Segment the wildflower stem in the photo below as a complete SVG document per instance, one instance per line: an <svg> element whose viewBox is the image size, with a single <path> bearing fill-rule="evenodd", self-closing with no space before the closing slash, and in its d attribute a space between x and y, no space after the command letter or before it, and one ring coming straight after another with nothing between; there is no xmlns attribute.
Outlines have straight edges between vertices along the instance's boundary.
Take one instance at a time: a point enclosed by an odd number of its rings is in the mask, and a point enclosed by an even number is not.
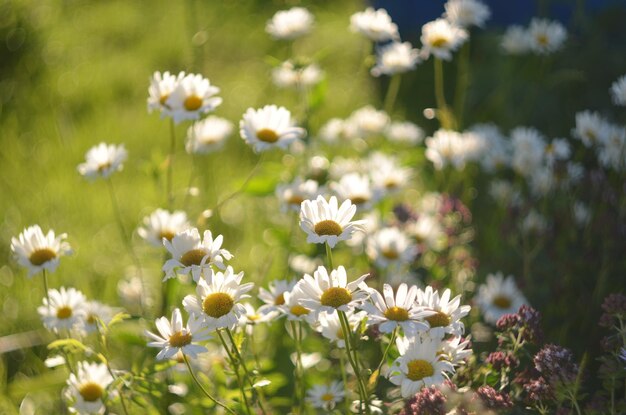
<svg viewBox="0 0 626 415"><path fill-rule="evenodd" d="M106 335L107 331L107 327L101 320L97 319L96 322L96 327L102 347L103 353L109 355ZM117 375L113 371L110 365L109 361L104 355L100 354L102 362L106 365L107 370L113 379L117 379ZM119 395L120 397L120 401L124 414L128 415L128 410L126 406L124 395L120 387Z"/></svg>
<svg viewBox="0 0 626 415"><path fill-rule="evenodd" d="M51 305L50 303L49 292L49 288L47 274L46 268L42 270L43 275L44 293L45 296L47 301L48 310L50 310Z"/></svg>
<svg viewBox="0 0 626 415"><path fill-rule="evenodd" d="M454 129L454 120L452 115L446 102L444 89L443 64L440 58L434 58L434 71L435 97L438 110L437 111L437 117L439 120L442 128L447 129Z"/></svg>
<svg viewBox="0 0 626 415"><path fill-rule="evenodd" d="M295 375L295 396L298 401L298 409L297 414L304 415L304 398L303 375L302 361L301 357L302 353L301 348L301 338L300 323L296 321L290 321L291 327L294 338L296 352Z"/></svg>
<svg viewBox="0 0 626 415"><path fill-rule="evenodd" d="M343 333L348 359L357 379L360 398L359 412L363 414L363 405L365 402L365 413L370 414L367 389L362 379L355 350L352 347L352 331L350 328L349 321L344 311L337 310Z"/></svg>
<svg viewBox="0 0 626 415"><path fill-rule="evenodd" d="M237 362L235 358L232 354L230 348L224 338L221 332L222 329L217 329L216 331L220 339L229 358L229 362L236 376L243 402L245 404L246 412L250 415L252 414L245 392L243 383L240 376Z"/></svg>
<svg viewBox="0 0 626 415"><path fill-rule="evenodd" d="M384 101L384 111L391 116L400 87L401 81L401 74L396 74L391 77L389 82L386 94Z"/></svg>
<svg viewBox="0 0 626 415"><path fill-rule="evenodd" d="M345 362L344 358L343 353L340 353L340 368L342 379L343 384L347 391L348 384L347 383L347 378L345 366ZM346 408L346 413L350 413L350 408L349 401L346 397L346 399L344 399ZM348 395L346 392L346 396Z"/></svg>
<svg viewBox="0 0 626 415"><path fill-rule="evenodd" d="M175 147L176 143L175 132L175 126L173 118L170 121L170 147L168 157L166 184L167 200L169 211L173 209L174 200L173 189L173 165L175 154Z"/></svg>
<svg viewBox="0 0 626 415"><path fill-rule="evenodd" d="M331 270L334 269L333 264L332 252L330 247L328 243L326 241L325 245L326 249L326 253L329 267Z"/></svg>
<svg viewBox="0 0 626 415"><path fill-rule="evenodd" d="M378 382L378 380L380 376L380 371L384 363L391 348L395 341L397 334L398 329L397 327L393 330L392 335L390 341L385 350L378 366L375 373L376 374L376 378L374 382L374 388L375 388Z"/></svg>
<svg viewBox="0 0 626 415"><path fill-rule="evenodd" d="M236 413L224 404L219 401L211 395L201 383L195 374L190 364L187 355L183 354L183 358L186 365L190 373L190 374L194 381L206 396L215 404L221 407L231 414L236 415Z"/></svg>

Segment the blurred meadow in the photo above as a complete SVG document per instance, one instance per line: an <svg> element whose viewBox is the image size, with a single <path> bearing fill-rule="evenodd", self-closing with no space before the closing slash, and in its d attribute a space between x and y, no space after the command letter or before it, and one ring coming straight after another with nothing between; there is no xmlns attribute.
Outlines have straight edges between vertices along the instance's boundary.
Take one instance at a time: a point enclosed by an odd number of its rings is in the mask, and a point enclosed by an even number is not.
<svg viewBox="0 0 626 415"><path fill-rule="evenodd" d="M308 110L309 140L330 117L344 117L368 103L382 109L389 78L372 78L362 59L372 53L371 43L348 30L350 15L367 7L363 1L204 0L160 1L4 0L0 5L0 317L0 413L16 414L20 405L34 408L30 413L66 413L59 396L68 373L44 367L52 337L42 326L37 312L44 290L39 275L31 279L11 258L11 238L33 223L66 234L74 251L49 278L52 287L74 286L88 296L120 308L118 282L136 274L136 265L119 234L106 182L86 182L75 169L89 148L101 142L124 144L129 154L123 170L111 178L124 226L139 257L152 300L142 317L137 309L128 311L135 317L113 330L114 365L139 369L147 357L141 332L160 316L162 252L146 244L134 231L154 209L167 206L165 183L168 163L172 163L176 208L186 210L193 225L222 235L234 257L229 263L259 287L272 280L297 277L286 266L291 249L313 256L323 254L323 247L304 244L306 235L298 229L297 214L281 214L273 191L277 183L291 179L302 158L279 150L256 155L235 131L220 152L203 156L186 154L183 142L189 123L175 126L176 153L169 159L170 121L146 112L147 87L153 71L200 73L220 88L224 102L214 113L237 124L245 110L269 104L283 105L300 117ZM485 190L490 178L473 165L456 174L456 183L473 177L458 195L471 212L474 281L457 289L470 293L494 270L514 275L531 305L542 313L546 338L571 348L579 359L586 355L591 368L599 352L601 302L607 294L626 290L624 172L606 174L602 189L590 181L577 189L575 197L593 201L594 221L580 230L569 216L571 199L532 202L554 221L548 233L534 242L532 260L522 255L516 228L504 219L510 212L493 202ZM576 111L599 110L620 124L626 124L625 108L611 107L608 92L612 82L626 72L626 7L617 6L590 14L578 14L564 23L570 36L564 49L549 57L503 55L498 44L504 28L490 23L472 39L469 72L458 74L456 61L444 64L447 90L468 83L459 130L480 122L496 122L504 132L522 124L535 127L550 137L570 136ZM430 136L438 127L438 120L425 118L424 109L435 107L432 61L405 75L392 118L413 121ZM271 68L292 55L312 57L325 70L325 79L315 90L306 109L297 92L275 88L271 81ZM456 192L424 157L424 145L395 151L388 142L380 147L396 154L404 164L418 169L409 188L394 203L412 203L427 191ZM310 35L292 44L273 41L263 28L274 12L296 5L306 6L315 16L315 28ZM260 366L290 368L287 336L282 337L280 324L256 341L258 349L273 348ZM348 248L337 250L336 263L349 262L358 275L371 271L367 260L353 258ZM287 377L275 374L271 388L279 396L290 396L293 386ZM454 287L448 277L419 268L424 283ZM351 153L351 149L316 148L327 157ZM310 339L308 351L323 347L321 339ZM240 189L252 170L255 174L239 195ZM198 188L198 194L189 195L188 187ZM583 153L575 155L581 161L589 161ZM191 293L191 288L180 286L175 289ZM419 28L404 29L419 36ZM470 321L476 322L478 313L473 310ZM286 405L277 397L275 407ZM419 43L409 34L404 40Z"/></svg>

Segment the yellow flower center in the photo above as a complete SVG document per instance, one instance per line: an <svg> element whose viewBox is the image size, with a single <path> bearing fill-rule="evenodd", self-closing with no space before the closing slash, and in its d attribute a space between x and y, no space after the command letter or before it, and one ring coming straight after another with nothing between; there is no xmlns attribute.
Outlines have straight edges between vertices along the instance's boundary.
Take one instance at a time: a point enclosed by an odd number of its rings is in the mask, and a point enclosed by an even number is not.
<svg viewBox="0 0 626 415"><path fill-rule="evenodd" d="M256 314L249 314L245 317L252 322L254 322L260 319L261 317L260 315Z"/></svg>
<svg viewBox="0 0 626 415"><path fill-rule="evenodd" d="M192 339L192 337L191 333L184 331L178 331L170 336L169 341L170 345L173 347L181 348L191 343Z"/></svg>
<svg viewBox="0 0 626 415"><path fill-rule="evenodd" d="M597 134L592 129L588 129L585 131L585 135L591 140L589 141L595 142L597 139Z"/></svg>
<svg viewBox="0 0 626 415"><path fill-rule="evenodd" d="M72 317L73 313L72 308L68 306L62 306L57 309L56 314L57 318L60 319L67 319L71 317Z"/></svg>
<svg viewBox="0 0 626 415"><path fill-rule="evenodd" d="M331 235L339 236L343 231L342 227L336 222L332 220L324 220L315 224L314 229L315 233L320 236Z"/></svg>
<svg viewBox="0 0 626 415"><path fill-rule="evenodd" d="M259 140L264 142L271 143L278 141L279 137L279 136L274 130L265 128L258 131L257 131L256 135Z"/></svg>
<svg viewBox="0 0 626 415"><path fill-rule="evenodd" d="M386 189L394 189L398 187L399 186L399 182L393 179L387 179L386 181L385 179L384 185Z"/></svg>
<svg viewBox="0 0 626 415"><path fill-rule="evenodd" d="M221 292L210 294L204 299L203 304L203 311L209 316L214 318L218 318L223 316L229 313L232 309L234 305L234 300L229 294Z"/></svg>
<svg viewBox="0 0 626 415"><path fill-rule="evenodd" d="M425 318L428 322L431 328L438 327L444 327L448 326L451 322L451 319L447 314L440 311L437 311L436 313L430 316Z"/></svg>
<svg viewBox="0 0 626 415"><path fill-rule="evenodd" d="M343 340L344 338L344 334L342 329L340 328L339 328L336 333L337 338Z"/></svg>
<svg viewBox="0 0 626 415"><path fill-rule="evenodd" d="M300 305L295 305L290 308L290 312L294 315L299 317L303 315L308 315L310 311L302 306Z"/></svg>
<svg viewBox="0 0 626 415"><path fill-rule="evenodd" d="M341 306L349 303L352 299L352 295L347 289L339 287L332 287L325 290L321 297L320 301L322 305L337 308Z"/></svg>
<svg viewBox="0 0 626 415"><path fill-rule="evenodd" d="M111 162L105 162L103 163L98 165L98 172L102 173L106 170L110 168L112 166Z"/></svg>
<svg viewBox="0 0 626 415"><path fill-rule="evenodd" d="M441 37L436 37L432 39L431 40L431 46L437 48L442 48L447 46L449 42L448 38L440 36Z"/></svg>
<svg viewBox="0 0 626 415"><path fill-rule="evenodd" d="M193 95L187 97L184 102L184 106L187 111L195 111L199 109L202 106L203 102L201 98L197 96Z"/></svg>
<svg viewBox="0 0 626 415"><path fill-rule="evenodd" d="M507 309L511 307L512 302L510 298L506 296L502 295L497 295L499 296L494 297L492 301L492 304L499 308L503 309Z"/></svg>
<svg viewBox="0 0 626 415"><path fill-rule="evenodd" d="M390 249L383 249L381 252L382 256L386 258L391 260L395 260L399 258L399 254L396 250Z"/></svg>
<svg viewBox="0 0 626 415"><path fill-rule="evenodd" d="M197 265L201 265L203 258L208 254L205 250L201 249L192 249L181 256L180 261L182 263L186 266Z"/></svg>
<svg viewBox="0 0 626 415"><path fill-rule="evenodd" d="M549 43L549 39L547 35L543 34L539 34L536 38L538 44L542 46L547 46Z"/></svg>
<svg viewBox="0 0 626 415"><path fill-rule="evenodd" d="M358 205L368 202L370 199L370 198L363 196L355 196L350 199L353 204Z"/></svg>
<svg viewBox="0 0 626 415"><path fill-rule="evenodd" d="M170 230L161 230L159 234L159 239L161 240L164 238L168 240L169 241L171 241L175 235L175 233Z"/></svg>
<svg viewBox="0 0 626 415"><path fill-rule="evenodd" d="M86 319L87 324L94 325L97 323L97 316L94 314L89 314ZM58 310L57 313L58 315Z"/></svg>
<svg viewBox="0 0 626 415"><path fill-rule="evenodd" d="M93 382L89 382L81 385L78 390L83 399L88 402L94 402L102 398L104 390L99 384Z"/></svg>
<svg viewBox="0 0 626 415"><path fill-rule="evenodd" d="M162 106L166 106L166 102L169 97L169 94L164 94L163 96L162 94L159 100L159 101Z"/></svg>
<svg viewBox="0 0 626 415"><path fill-rule="evenodd" d="M321 399L326 402L329 402L334 400L334 396L335 395L328 393L321 395Z"/></svg>
<svg viewBox="0 0 626 415"><path fill-rule="evenodd" d="M387 319L394 321L405 321L409 319L409 315L407 310L403 308L399 307L391 307L386 310L384 314Z"/></svg>
<svg viewBox="0 0 626 415"><path fill-rule="evenodd" d="M288 204L297 205L299 206L305 199L302 196L298 195L291 195L286 200Z"/></svg>
<svg viewBox="0 0 626 415"><path fill-rule="evenodd" d="M430 376L434 375L434 369L431 363L425 360L417 359L416 360L412 360L407 363L408 370L407 377L408 378L413 381L417 381Z"/></svg>
<svg viewBox="0 0 626 415"><path fill-rule="evenodd" d="M56 252L51 249L47 248L41 248L43 249L38 249L32 252L29 258L32 265L39 266L50 260L56 258Z"/></svg>
<svg viewBox="0 0 626 415"><path fill-rule="evenodd" d="M285 304L285 302L284 293L281 293L275 298L274 303L276 305L281 305Z"/></svg>

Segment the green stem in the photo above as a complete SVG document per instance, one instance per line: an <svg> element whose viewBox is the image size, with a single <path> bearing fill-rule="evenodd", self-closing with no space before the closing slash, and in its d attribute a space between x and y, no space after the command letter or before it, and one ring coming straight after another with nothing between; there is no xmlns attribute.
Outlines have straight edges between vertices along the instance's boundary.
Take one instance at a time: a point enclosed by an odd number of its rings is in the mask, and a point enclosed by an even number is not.
<svg viewBox="0 0 626 415"><path fill-rule="evenodd" d="M400 88L401 80L401 74L395 74L390 79L386 94L384 101L384 109L387 114L391 115L393 110L396 99Z"/></svg>
<svg viewBox="0 0 626 415"><path fill-rule="evenodd" d="M325 244L328 263L330 270L334 269L333 264L332 252L330 247L328 243L326 242Z"/></svg>
<svg viewBox="0 0 626 415"><path fill-rule="evenodd" d="M344 311L336 310L339 314L339 318L341 325L345 343L348 359L351 365L357 379L360 398L359 412L363 414L363 404L365 404L365 411L368 415L370 413L369 406L369 399L367 389L362 379L357 359L356 358L356 351L353 350L351 342L352 338L352 331L349 324L349 321Z"/></svg>
<svg viewBox="0 0 626 415"><path fill-rule="evenodd" d="M173 166L175 154L176 144L175 129L175 125L172 117L170 124L170 147L168 156L168 160L166 182L166 190L167 200L169 211L173 209L174 202L173 185Z"/></svg>
<svg viewBox="0 0 626 415"><path fill-rule="evenodd" d="M46 268L42 270L43 274L43 277L44 293L47 300L47 304L49 311L51 306L50 302L49 293L49 288L47 274Z"/></svg>
<svg viewBox="0 0 626 415"><path fill-rule="evenodd" d="M343 355L343 353L340 353L340 367L341 375L344 387L346 391L346 398L344 400L347 414L351 412L350 409L349 401L347 398L348 394L347 392L348 392L347 388L348 388L347 378L345 366L345 361Z"/></svg>
<svg viewBox="0 0 626 415"><path fill-rule="evenodd" d="M198 386L207 397L215 404L221 407L231 414L236 415L236 413L224 404L219 401L211 395L201 383L195 374L190 364L187 355L183 354L183 359L193 379Z"/></svg>
<svg viewBox="0 0 626 415"><path fill-rule="evenodd" d="M382 357L380 362L376 370L376 379L374 384L374 388L375 388L377 384L380 377L380 371L384 363L391 348L395 341L397 334L398 329L397 327L393 330L392 335L390 341L385 350Z"/></svg>
<svg viewBox="0 0 626 415"><path fill-rule="evenodd" d="M444 83L443 64L440 58L434 58L434 64L435 96L437 107L437 117L439 120L442 128L447 129L454 129L454 120L446 102L444 88Z"/></svg>
<svg viewBox="0 0 626 415"><path fill-rule="evenodd" d="M296 321L290 321L291 327L294 338L296 353L296 362L294 371L295 379L295 395L299 405L294 405L294 409L297 406L298 408L296 413L301 415L304 414L304 399L303 372L301 356L302 355L301 346L300 323Z"/></svg>
<svg viewBox="0 0 626 415"><path fill-rule="evenodd" d="M235 373L242 398L243 404L245 405L246 411L249 415L252 414L244 388L244 385L239 373L239 368L235 358L232 354L228 345L223 336L221 332L222 329L217 329L216 331L218 335L228 356L230 365Z"/></svg>

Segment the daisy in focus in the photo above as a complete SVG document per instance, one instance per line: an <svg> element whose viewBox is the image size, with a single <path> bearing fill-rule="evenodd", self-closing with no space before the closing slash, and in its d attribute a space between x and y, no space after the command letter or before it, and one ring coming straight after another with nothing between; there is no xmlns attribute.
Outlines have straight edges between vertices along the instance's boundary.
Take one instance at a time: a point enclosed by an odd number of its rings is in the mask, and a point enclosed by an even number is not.
<svg viewBox="0 0 626 415"><path fill-rule="evenodd" d="M396 339L396 343L400 356L394 362L390 368L389 373L389 380L394 384L400 386L402 398L407 398L412 397L424 387L441 385L445 380L448 374L454 373L454 367L450 361L439 359L438 353L441 344L440 340L416 336L414 337L400 337Z"/></svg>
<svg viewBox="0 0 626 415"><path fill-rule="evenodd" d="M265 30L269 34L275 39L282 40L291 40L300 37L309 33L313 27L314 19L313 15L306 9L301 7L294 7L288 10L279 11L275 13L271 20L267 22Z"/></svg>
<svg viewBox="0 0 626 415"><path fill-rule="evenodd" d="M61 257L73 253L69 243L65 241L67 234L61 234L56 236L54 230L49 230L45 236L39 225L33 225L23 230L18 236L11 239L11 251L17 263L27 269L29 278L41 271L45 270L49 272L54 272L58 267Z"/></svg>
<svg viewBox="0 0 626 415"><path fill-rule="evenodd" d="M185 120L198 120L202 115L212 111L222 103L222 98L215 96L221 89L211 84L209 80L198 74L187 74L179 80L176 87L168 97L165 104L170 112L175 123L179 123Z"/></svg>
<svg viewBox="0 0 626 415"><path fill-rule="evenodd" d="M255 152L261 152L276 147L285 149L294 141L304 138L306 134L306 130L294 126L291 117L291 113L286 108L273 105L267 105L262 108L257 110L250 108L247 110L239 124L241 137L245 142L253 147Z"/></svg>
<svg viewBox="0 0 626 415"><path fill-rule="evenodd" d="M417 298L417 304L428 310L436 312L424 318L429 327L428 333L431 338L442 338L447 334L458 336L463 335L465 328L461 319L469 314L471 307L467 305L460 305L461 294L451 299L451 289L446 289L441 296L432 287L428 286L423 291L418 289Z"/></svg>
<svg viewBox="0 0 626 415"><path fill-rule="evenodd" d="M468 33L463 29L454 25L447 20L441 18L434 21L426 23L422 28L421 42L423 43L422 53L425 59L432 55L439 59L448 60L452 60L452 52L456 51L468 38Z"/></svg>
<svg viewBox="0 0 626 415"><path fill-rule="evenodd" d="M166 261L162 268L165 273L164 280L175 277L176 273L183 275L192 275L194 281L198 281L201 271L208 268L213 265L220 269L225 269L224 260L230 260L233 256L228 250L221 248L223 241L223 237L221 234L214 239L210 230L205 230L201 240L198 229L192 228L183 231L175 235L171 240L163 239L163 244L172 256L172 258Z"/></svg>
<svg viewBox="0 0 626 415"><path fill-rule="evenodd" d="M383 75L393 75L407 72L414 69L419 61L419 51L413 48L409 42L399 43L401 42L393 42L381 47L377 52L377 63L371 70L371 74L377 77Z"/></svg>
<svg viewBox="0 0 626 415"><path fill-rule="evenodd" d="M485 284L479 286L475 300L487 322L495 324L499 318L506 314L515 314L523 304L528 304L526 299L516 285L514 277L510 275L505 278L501 272L487 275Z"/></svg>
<svg viewBox="0 0 626 415"><path fill-rule="evenodd" d="M408 288L407 284L402 283L398 286L395 297L392 288L389 284L384 284L383 289L383 296L375 289L370 289L370 301L363 304L362 308L367 312L368 324L378 324L379 330L383 333L392 333L396 328L400 327L405 334L428 330L429 326L422 320L426 317L435 314L431 311L426 311L416 303L418 288L414 285Z"/></svg>
<svg viewBox="0 0 626 415"><path fill-rule="evenodd" d="M385 9L374 10L373 8L367 8L365 11L356 13L351 16L350 23L350 27L352 31L363 35L374 42L381 42L398 39L399 37L397 25L392 22L391 18Z"/></svg>
<svg viewBox="0 0 626 415"><path fill-rule="evenodd" d="M188 130L185 146L187 153L192 154L207 154L218 151L223 147L226 140L232 133L234 128L233 124L227 120L213 115L193 124Z"/></svg>
<svg viewBox="0 0 626 415"><path fill-rule="evenodd" d="M319 408L328 411L333 410L337 404L343 400L345 396L344 387L342 383L343 382L335 381L328 385L315 385L307 391L307 396L306 400L315 408Z"/></svg>
<svg viewBox="0 0 626 415"><path fill-rule="evenodd" d="M166 104L167 100L171 94L176 88L180 80L185 76L185 72L181 72L176 76L167 71L163 73L156 71L150 80L150 85L148 91L149 95L147 101L148 112L161 111L161 118L171 115L170 109Z"/></svg>
<svg viewBox="0 0 626 415"><path fill-rule="evenodd" d="M143 219L143 226L137 229L137 233L151 245L159 247L163 246L163 239L170 241L178 234L190 228L190 224L184 211L176 211L172 212L162 209L158 209L151 214Z"/></svg>
<svg viewBox="0 0 626 415"><path fill-rule="evenodd" d="M202 278L198 280L198 284L196 288L196 295L188 295L183 300L183 304L188 313L204 320L204 324L213 329L226 328L230 329L236 326L246 310L245 306L238 302L242 299L251 297L247 294L253 287L253 283L241 284L243 272L236 274L230 266L223 272L213 272L210 268L203 270Z"/></svg>
<svg viewBox="0 0 626 415"><path fill-rule="evenodd" d="M115 172L123 170L123 163L127 158L128 154L123 145L118 145L101 143L88 150L85 156L86 162L79 164L77 169L80 174L88 179L92 180L100 177L107 178Z"/></svg>
<svg viewBox="0 0 626 415"><path fill-rule="evenodd" d="M155 347L161 349L157 355L158 360L170 359L176 356L180 352L193 358L199 354L208 351L205 347L194 343L205 341L211 338L205 330L202 319L191 316L184 327L182 316L180 311L177 307L172 313L171 321L164 317L158 318L155 323L160 335L158 335L146 330L145 334L154 341L148 343L148 347Z"/></svg>
<svg viewBox="0 0 626 415"><path fill-rule="evenodd" d="M69 389L68 394L73 402L70 411L82 414L103 414L106 409L104 402L107 395L106 388L113 382L113 378L110 373L106 365L99 363L90 363L83 361L77 364L77 369L76 373L71 373L67 381Z"/></svg>
<svg viewBox="0 0 626 415"><path fill-rule="evenodd" d="M62 330L72 330L79 329L83 326L87 311L87 300L83 293L73 288L68 288L62 287L58 290L54 289L50 289L43 301L43 305L39 306L37 310L42 319L44 326L49 330L56 333Z"/></svg>
<svg viewBox="0 0 626 415"><path fill-rule="evenodd" d="M362 229L364 222L360 220L352 221L351 220L356 212L357 207L350 200L346 200L338 207L337 197L333 196L327 201L323 196L319 196L314 200L306 200L302 202L300 214L300 226L303 231L307 233L307 243L327 243L330 248L334 248L339 241L344 241L350 239L353 233Z"/></svg>
<svg viewBox="0 0 626 415"><path fill-rule="evenodd" d="M305 274L302 279L298 281L295 290L302 292L303 297L300 301L301 305L316 312L322 312L333 313L337 310L347 312L361 305L369 296L369 289L365 281L369 274L365 274L353 281L348 283L346 271L344 267L340 266L329 273L325 267L321 266L312 275Z"/></svg>

